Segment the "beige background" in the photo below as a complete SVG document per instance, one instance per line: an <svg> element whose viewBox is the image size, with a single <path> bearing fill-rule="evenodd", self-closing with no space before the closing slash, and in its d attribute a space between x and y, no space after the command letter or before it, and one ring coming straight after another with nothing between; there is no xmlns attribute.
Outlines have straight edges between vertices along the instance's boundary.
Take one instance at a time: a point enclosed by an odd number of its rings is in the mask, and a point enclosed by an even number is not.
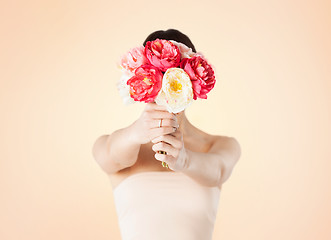
<svg viewBox="0 0 331 240"><path fill-rule="evenodd" d="M186 112L192 123L212 134L235 136L242 146L242 156L231 177L223 186L213 239L293 240L331 239L331 173L331 152L330 147L331 125L330 77L331 53L331 5L329 1L252 0L248 1L79 1L56 0L48 1L16 1L6 0L0 2L0 111L0 239L46 239L51 240L66 239L120 239L111 186L106 176L92 159L92 145L97 137L128 125L140 115L143 104L124 106L115 86L120 73L116 67L117 59L129 49L142 43L149 33L161 29L176 28L188 35L196 46L214 66L217 73L217 84L206 100L196 101Z"/></svg>

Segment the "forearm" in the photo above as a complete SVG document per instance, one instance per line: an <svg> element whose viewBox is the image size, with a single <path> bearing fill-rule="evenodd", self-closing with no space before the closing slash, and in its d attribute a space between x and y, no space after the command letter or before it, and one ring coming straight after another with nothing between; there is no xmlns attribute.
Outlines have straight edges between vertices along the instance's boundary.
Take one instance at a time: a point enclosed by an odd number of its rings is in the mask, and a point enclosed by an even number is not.
<svg viewBox="0 0 331 240"><path fill-rule="evenodd" d="M223 163L221 159L219 154L194 152L186 149L186 162L185 166L182 170L182 172L204 186L208 186L212 187L221 185L223 168Z"/></svg>
<svg viewBox="0 0 331 240"><path fill-rule="evenodd" d="M93 152L94 152L94 156L97 161L104 170L109 173L114 172L121 168L133 166L132 165L136 162L140 147L141 144L137 141L133 135L132 131L133 125L115 131L109 135L105 135L99 138L95 144Z"/></svg>
<svg viewBox="0 0 331 240"><path fill-rule="evenodd" d="M125 128L116 131L112 134L109 137L107 141L107 146L109 158L114 160L117 164L120 164L128 167L132 165L136 162L138 154L141 144L135 137L133 133L133 124Z"/></svg>

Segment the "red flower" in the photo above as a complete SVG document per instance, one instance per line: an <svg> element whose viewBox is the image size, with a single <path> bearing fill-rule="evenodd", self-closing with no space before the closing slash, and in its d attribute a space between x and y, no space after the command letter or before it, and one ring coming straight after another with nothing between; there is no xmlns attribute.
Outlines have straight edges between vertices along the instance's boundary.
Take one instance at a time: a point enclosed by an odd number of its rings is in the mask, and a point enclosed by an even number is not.
<svg viewBox="0 0 331 240"><path fill-rule="evenodd" d="M171 42L167 40L159 39L157 39L153 41L148 41L145 46L145 54L150 63L154 66L158 68L163 72L164 72L169 68L175 67L179 66L181 57L181 54L179 48Z"/></svg>
<svg viewBox="0 0 331 240"><path fill-rule="evenodd" d="M135 70L135 75L132 77L127 81L127 85L129 85L130 89L130 96L136 101L142 101L147 103L149 102L153 102L160 90L162 85L162 79L163 75L162 72L155 67L150 65L145 65L141 66Z"/></svg>
<svg viewBox="0 0 331 240"><path fill-rule="evenodd" d="M213 69L201 55L196 55L190 58L184 58L180 64L180 67L184 69L187 74L189 75L192 82L193 92L193 99L196 101L197 97L204 99L208 99L206 94L214 87L215 83L215 77Z"/></svg>

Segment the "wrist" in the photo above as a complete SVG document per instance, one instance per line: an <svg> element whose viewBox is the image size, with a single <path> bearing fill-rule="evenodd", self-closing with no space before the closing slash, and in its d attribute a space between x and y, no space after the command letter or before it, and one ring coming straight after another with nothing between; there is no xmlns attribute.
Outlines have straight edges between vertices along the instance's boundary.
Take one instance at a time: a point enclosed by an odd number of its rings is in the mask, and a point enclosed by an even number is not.
<svg viewBox="0 0 331 240"><path fill-rule="evenodd" d="M187 150L184 148L182 148L180 155L179 159L178 157L177 159L174 166L172 170L176 171L185 172L188 168L189 163L189 159L188 150Z"/></svg>
<svg viewBox="0 0 331 240"><path fill-rule="evenodd" d="M189 167L190 159L190 150L188 150L184 148L185 153L184 157L185 155L183 162L184 160L183 169L182 171L186 171Z"/></svg>

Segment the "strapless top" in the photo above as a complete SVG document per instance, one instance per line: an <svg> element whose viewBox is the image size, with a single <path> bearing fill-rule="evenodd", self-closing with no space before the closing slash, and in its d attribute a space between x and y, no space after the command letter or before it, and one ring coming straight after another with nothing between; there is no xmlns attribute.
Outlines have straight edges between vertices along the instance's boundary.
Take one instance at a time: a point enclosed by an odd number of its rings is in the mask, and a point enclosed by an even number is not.
<svg viewBox="0 0 331 240"><path fill-rule="evenodd" d="M218 207L219 199L221 190L217 187L208 187L200 184L190 177L181 172L167 171L150 171L136 173L127 177L118 185L113 190L114 201L118 219L122 240L211 240L212 238Z"/></svg>

